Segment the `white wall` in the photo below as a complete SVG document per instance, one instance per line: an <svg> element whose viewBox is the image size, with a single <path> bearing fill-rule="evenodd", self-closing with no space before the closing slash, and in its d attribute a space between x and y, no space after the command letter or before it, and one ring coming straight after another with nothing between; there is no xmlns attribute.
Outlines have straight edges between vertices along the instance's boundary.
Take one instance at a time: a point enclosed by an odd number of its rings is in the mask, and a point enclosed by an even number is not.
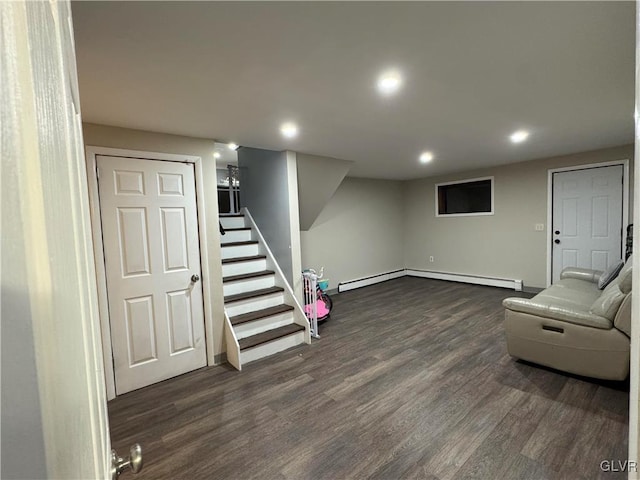
<svg viewBox="0 0 640 480"><path fill-rule="evenodd" d="M0 92L2 221L1 250L2 412L1 477L5 479L28 478L106 478L108 453L107 414L96 310L96 287L93 252L90 240L88 195L83 151L69 2L0 2L0 85Z"/></svg>
<svg viewBox="0 0 640 480"><path fill-rule="evenodd" d="M640 304L637 300L632 302L631 344L630 361L630 387L629 410L629 436L628 459L637 463L640 459L640 427L639 423L640 411ZM640 123L637 119L637 114L640 110L640 62L640 36L636 35L636 72L635 110L636 114L635 129L635 161L634 170L635 178L640 178ZM634 211L634 252L638 249L640 229L640 211L637 207ZM640 256L636 253L633 257L633 284L638 285L640 281ZM640 31L640 8L636 7L636 32ZM640 190L637 189L634 195L632 195L636 207L640 201ZM629 472L629 479L640 479L640 472Z"/></svg>
<svg viewBox="0 0 640 480"><path fill-rule="evenodd" d="M309 230L328 201L333 195L347 174L354 162L307 154L297 153L297 177L299 192L298 198L299 202L299 221L301 230Z"/></svg>
<svg viewBox="0 0 640 480"><path fill-rule="evenodd" d="M342 282L405 268L402 250L403 244L403 182L365 179L346 177L318 217L310 230L301 232L302 258L302 268L316 268L325 267L325 277L330 279L330 289L335 289Z"/></svg>
<svg viewBox="0 0 640 480"><path fill-rule="evenodd" d="M0 368L1 387L0 410L1 433L0 442L0 478L45 478L47 473L44 436L41 412L33 324L37 321L30 307L26 246L20 184L20 168L28 152L23 151L30 145L38 146L38 134L31 131L35 128L34 89L29 81L32 74L29 55L24 55L29 43L25 3L17 2L0 2L0 21L2 25L12 25L16 28L0 28L0 53L2 60L0 71L0 121L2 125L2 139L0 146L2 162L1 177L0 270L1 281L0 310L1 349ZM35 21L32 25L34 30L43 31ZM53 35L45 41L55 41ZM5 64L5 58L15 60ZM54 76L52 84L57 84Z"/></svg>
<svg viewBox="0 0 640 480"><path fill-rule="evenodd" d="M19 216L10 216L7 212L20 212L20 202L18 189L6 188L19 183L15 168L3 154L2 191L2 219L1 270L2 274L1 309L1 376L2 380L1 397L1 436L0 440L2 461L0 475L4 479L21 478L25 479L46 478L46 463L33 332L33 316L30 306L29 292L25 284L29 274L25 257L22 221Z"/></svg>
<svg viewBox="0 0 640 480"><path fill-rule="evenodd" d="M625 159L629 159L633 164L633 145L618 147L520 163L462 173L416 180L406 182L404 225L404 264L408 268L510 279L522 279L525 287L546 287L547 243L547 171L552 168ZM495 176L495 216L485 216L445 218L435 216L435 198L434 189L436 183L480 177ZM545 231L533 231L536 223L545 223ZM434 262L429 261L430 256L434 257Z"/></svg>
<svg viewBox="0 0 640 480"><path fill-rule="evenodd" d="M238 150L238 165L240 169L240 197L241 205L248 208L250 212L290 285L294 285L294 265L298 271L298 263L295 258L298 247L292 243L292 231L298 231L298 224L292 226L292 215L297 218L297 191L294 192L290 183L290 177L295 178L295 157L288 161L288 155L296 155L292 152L280 152L244 147ZM295 280L299 277L299 272L295 272Z"/></svg>

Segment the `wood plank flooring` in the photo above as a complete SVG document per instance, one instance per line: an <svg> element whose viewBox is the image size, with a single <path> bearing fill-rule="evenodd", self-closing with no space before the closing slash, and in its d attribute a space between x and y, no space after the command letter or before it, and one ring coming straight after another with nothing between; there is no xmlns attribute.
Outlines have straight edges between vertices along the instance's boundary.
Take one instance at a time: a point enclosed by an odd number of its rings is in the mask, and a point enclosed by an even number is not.
<svg viewBox="0 0 640 480"><path fill-rule="evenodd" d="M559 479L626 478L626 474L600 472L600 461L627 459L628 413L628 384L583 379L511 359L506 352L502 323L503 317L502 299L516 294L509 290L406 277L334 296L332 318L320 326L321 339L247 366L241 373L225 366L205 368L119 397L108 404L113 447L123 456L134 441L143 445L145 467L135 479L269 479L418 478L436 480L467 478L490 479Z"/></svg>

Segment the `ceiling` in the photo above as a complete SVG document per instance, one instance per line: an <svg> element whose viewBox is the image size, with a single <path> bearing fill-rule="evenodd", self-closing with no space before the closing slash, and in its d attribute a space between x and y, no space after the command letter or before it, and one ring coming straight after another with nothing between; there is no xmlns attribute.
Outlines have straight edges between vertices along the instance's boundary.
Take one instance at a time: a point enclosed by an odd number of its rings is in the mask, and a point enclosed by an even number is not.
<svg viewBox="0 0 640 480"><path fill-rule="evenodd" d="M595 149L633 142L635 17L634 2L580 2L130 2L74 2L73 13L83 121L207 138L258 148L297 151L355 161L349 175L376 178L407 179ZM389 67L401 71L404 86L393 96L382 97L376 89L376 76ZM278 128L285 121L297 122L300 134L294 139L284 139ZM518 128L531 131L528 141L513 145L507 137ZM425 166L417 161L423 150L433 151L435 159Z"/></svg>
<svg viewBox="0 0 640 480"><path fill-rule="evenodd" d="M222 169L227 168L228 165L232 165L237 166L238 162L237 157L237 151L228 148L227 144L215 142L214 147L214 155L216 159L217 168Z"/></svg>

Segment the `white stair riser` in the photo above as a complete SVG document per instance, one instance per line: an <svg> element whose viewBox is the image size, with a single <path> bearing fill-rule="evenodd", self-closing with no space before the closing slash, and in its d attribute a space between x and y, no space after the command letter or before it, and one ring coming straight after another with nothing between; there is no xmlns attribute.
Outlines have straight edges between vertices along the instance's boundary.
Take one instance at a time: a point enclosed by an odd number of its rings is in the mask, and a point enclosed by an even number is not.
<svg viewBox="0 0 640 480"><path fill-rule="evenodd" d="M221 251L221 255L222 259L258 255L259 253L259 248L258 244L249 244L251 245L230 246L226 246L222 245Z"/></svg>
<svg viewBox="0 0 640 480"><path fill-rule="evenodd" d="M236 335L236 338L240 339L267 331L273 329L294 323L292 310L283 313L234 326L234 331Z"/></svg>
<svg viewBox="0 0 640 480"><path fill-rule="evenodd" d="M276 294L267 295L225 304L225 307L229 316L230 317L267 308L276 306L284 303L284 297L283 293L274 293Z"/></svg>
<svg viewBox="0 0 640 480"><path fill-rule="evenodd" d="M219 216L219 220L223 227L224 228L239 228L247 226L245 223L245 217L231 217Z"/></svg>
<svg viewBox="0 0 640 480"><path fill-rule="evenodd" d="M253 239L251 230L241 230L239 231L227 231L224 236L221 237L221 243L230 242L248 241Z"/></svg>
<svg viewBox="0 0 640 480"><path fill-rule="evenodd" d="M260 271L263 271L267 269L267 264L266 259L255 260L242 262L236 262L225 264L223 264L223 277L224 277L242 274L253 273Z"/></svg>
<svg viewBox="0 0 640 480"><path fill-rule="evenodd" d="M240 352L241 365L263 358L304 343L304 331L300 331L295 334L290 335L278 339Z"/></svg>
<svg viewBox="0 0 640 480"><path fill-rule="evenodd" d="M275 285L275 275L266 275L264 276L231 282L224 283L223 288L224 296L247 292L271 287Z"/></svg>

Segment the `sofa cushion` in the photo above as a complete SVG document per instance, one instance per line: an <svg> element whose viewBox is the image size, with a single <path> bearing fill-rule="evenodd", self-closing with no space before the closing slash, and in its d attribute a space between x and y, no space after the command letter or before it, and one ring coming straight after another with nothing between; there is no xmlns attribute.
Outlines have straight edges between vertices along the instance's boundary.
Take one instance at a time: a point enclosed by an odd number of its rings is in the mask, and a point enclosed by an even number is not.
<svg viewBox="0 0 640 480"><path fill-rule="evenodd" d="M592 314L604 317L610 320L613 320L625 296L619 287L619 279L617 279L610 283L604 290L598 299L591 305L590 312Z"/></svg>
<svg viewBox="0 0 640 480"><path fill-rule="evenodd" d="M503 301L503 306L509 310L567 322L578 325L601 329L608 329L612 328L612 322L608 318L589 312L588 309L589 303L585 306L570 302L564 303L556 299L552 299L539 295L531 299L519 298L508 298Z"/></svg>
<svg viewBox="0 0 640 480"><path fill-rule="evenodd" d="M598 288L603 291L609 283L616 278L620 271L624 265L624 261L620 259L620 261L612 265L606 270L602 273L598 281Z"/></svg>
<svg viewBox="0 0 640 480"><path fill-rule="evenodd" d="M534 300L560 306L564 308L580 311L588 312L593 303L602 293L597 287L595 283L586 282L576 279L568 278L559 281L551 286L547 288L534 297Z"/></svg>

